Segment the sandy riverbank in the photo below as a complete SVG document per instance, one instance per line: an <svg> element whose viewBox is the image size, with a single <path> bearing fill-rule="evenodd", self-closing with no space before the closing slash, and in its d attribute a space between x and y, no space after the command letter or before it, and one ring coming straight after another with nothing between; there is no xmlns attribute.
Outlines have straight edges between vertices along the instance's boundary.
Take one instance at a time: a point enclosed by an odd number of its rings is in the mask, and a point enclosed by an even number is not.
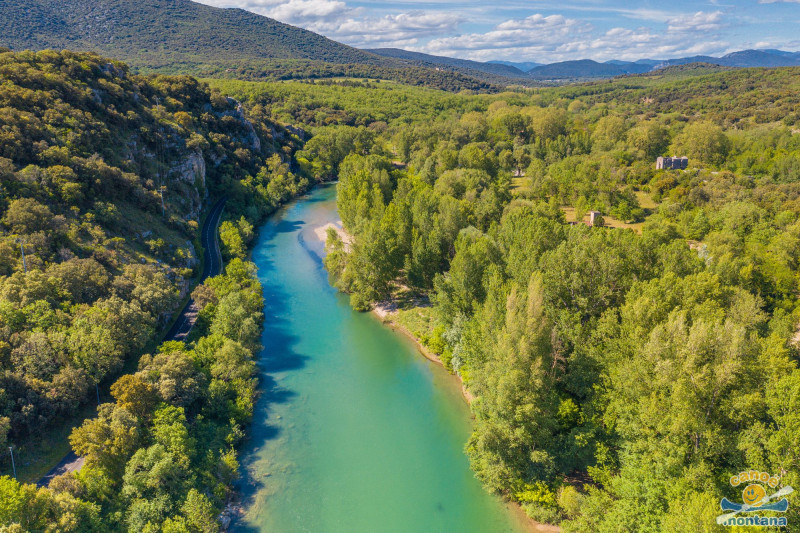
<svg viewBox="0 0 800 533"><path fill-rule="evenodd" d="M338 222L325 224L314 229L314 232L318 239L324 244L327 240L327 232L329 228L333 228L335 230L339 237L345 245L345 249L348 250L352 240L351 236L344 231L341 221L336 221Z"/></svg>

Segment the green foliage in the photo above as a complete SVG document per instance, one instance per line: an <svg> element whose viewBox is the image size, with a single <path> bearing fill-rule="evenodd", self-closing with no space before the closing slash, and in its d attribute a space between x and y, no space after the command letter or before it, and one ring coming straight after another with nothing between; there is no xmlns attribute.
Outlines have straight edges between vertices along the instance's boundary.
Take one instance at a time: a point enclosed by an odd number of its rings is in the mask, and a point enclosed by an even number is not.
<svg viewBox="0 0 800 533"><path fill-rule="evenodd" d="M191 77L135 76L126 66L92 54L47 51L11 53L0 52L0 196L0 442L20 443L55 420L76 413L84 401L94 397L94 385L110 379L169 323L179 302L179 295L198 268L196 242L199 214L207 193L229 195L225 212L233 217L222 226L223 245L230 256L243 258L254 236L253 224L308 186L308 181L290 171L288 161L300 143L258 109L244 109ZM144 384L128 382L112 393L138 418L151 408L150 386L164 393L164 379L154 377ZM155 356L153 375L191 376L186 355L160 354ZM163 213L160 186L165 185ZM190 393L177 387L175 395ZM223 301L223 313L232 307ZM254 297L246 309L254 310Z"/></svg>
<svg viewBox="0 0 800 533"><path fill-rule="evenodd" d="M97 418L87 420L72 432L70 439L74 451L87 459L78 477L70 477L37 492L29 485L19 486L0 477L0 489L5 507L0 503L0 521L5 524L19 522L32 494L43 501L54 498L59 502L65 498L57 489L63 485L75 496L70 508L48 507L47 524L62 523L69 518L76 526L68 531L118 530L218 531L217 517L239 472L234 448L242 434L241 425L247 424L252 416L256 384L253 358L260 334L260 327L233 329L228 316L253 315L260 324L261 288L253 276L255 266L234 259L223 275L208 279L203 286L212 293L208 304L211 333L187 344L175 341L163 343L156 354L142 357L137 373L121 377L111 388L115 402L100 405ZM84 509L83 514L67 515L74 506ZM25 514L25 520L32 520L37 514Z"/></svg>
<svg viewBox="0 0 800 533"><path fill-rule="evenodd" d="M350 293L353 307L367 310L375 301L412 291L427 295L434 304L428 327L416 332L464 382L472 396L475 425L466 450L477 477L491 490L519 502L530 516L542 521L562 521L566 531L715 531L719 498L735 496L727 482L731 473L752 467L782 473L784 484L796 483L797 372L795 339L800 248L797 173L798 136L785 127L771 106L786 110L797 104L798 68L766 72L736 71L680 79L634 79L492 97L471 96L432 118L410 114L406 123L337 94L321 92L330 111L307 120L361 121L369 131L378 118L384 119L367 150L339 155L339 211L352 241L347 245L331 231L325 263L337 287ZM688 170L656 171L654 158L672 151L690 158ZM562 207L573 206L579 218L590 209L602 212L594 227L565 224ZM375 87L352 92L377 106L395 96L393 89ZM303 121L304 87L299 100L279 110ZM646 220L636 231L613 229L617 221ZM513 193L508 182L522 160L528 164ZM759 97L743 97L737 90L749 85L760 88ZM330 125L323 130L327 139L337 138ZM401 311L401 321L408 323L412 309ZM390 156L408 164L388 166Z"/></svg>
<svg viewBox="0 0 800 533"><path fill-rule="evenodd" d="M223 221L219 228L219 237L222 244L224 256L229 259L234 258L244 259L246 250L244 240L241 235L237 226L229 221Z"/></svg>
<svg viewBox="0 0 800 533"><path fill-rule="evenodd" d="M71 443L88 460L69 496L86 507L86 525L97 517L109 529L204 531L230 491L239 465L234 447L252 413L255 390L253 354L259 347L261 292L251 265L243 261L256 222L316 179L339 178L339 207L348 242L330 230L325 263L334 282L362 310L400 290L431 297L428 342L473 395L474 430L466 450L476 474L490 489L522 503L530 515L546 521L565 519L566 531L652 531L713 530L714 502L731 493L726 476L751 466L784 473L784 483L797 483L798 374L794 344L800 250L799 138L784 119L797 105L798 69L756 70L627 78L599 84L493 95L446 94L385 83L213 83L243 101L242 108L192 78L139 78L93 55L45 53L0 54L0 66L10 81L3 89L0 177L5 237L0 238L0 380L0 438L14 439L37 421L74 409L89 388L145 344L176 298L177 267L187 255L176 244L191 237L192 227L181 218L192 209L168 192L166 220L160 219L159 179L173 183L165 166L136 153L130 163L108 144L109 135L123 145L132 138L152 153L165 144L174 156L198 152L214 162L206 188L229 195L230 217L220 230L229 261L225 274L208 280L194 292L203 310L188 343L166 343L111 389L115 399L73 432ZM642 221L637 231L565 224L565 206L602 211L606 221ZM19 510L55 493L5 484L8 521L22 523ZM687 171L656 171L653 159L671 149L691 157ZM115 233L118 220L139 217L153 226L154 234ZM23 271L16 234L24 237L28 272ZM7 398L31 398L28 409ZM587 482L580 488L564 485L577 477ZM277 127L276 119L308 129ZM310 133L293 166L290 158ZM201 183L179 190L201 192Z"/></svg>

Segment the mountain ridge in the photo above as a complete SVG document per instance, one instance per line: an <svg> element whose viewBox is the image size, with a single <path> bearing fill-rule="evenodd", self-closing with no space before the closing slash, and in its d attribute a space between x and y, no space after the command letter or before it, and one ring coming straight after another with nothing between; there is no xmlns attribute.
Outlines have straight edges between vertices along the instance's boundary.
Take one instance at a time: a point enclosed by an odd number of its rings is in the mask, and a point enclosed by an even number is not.
<svg viewBox="0 0 800 533"><path fill-rule="evenodd" d="M613 59L603 62L587 59L572 60L550 63L521 62L494 60L483 62L415 52L394 48L366 49L366 51L386 57L411 61L421 65L452 68L475 74L479 72L510 78L517 82L526 79L545 81L610 78L618 76L642 74L673 66L697 63L737 68L767 67L765 68L800 66L800 52L792 52L772 49L762 50L742 50L717 57L701 55L661 60L648 58L629 61Z"/></svg>

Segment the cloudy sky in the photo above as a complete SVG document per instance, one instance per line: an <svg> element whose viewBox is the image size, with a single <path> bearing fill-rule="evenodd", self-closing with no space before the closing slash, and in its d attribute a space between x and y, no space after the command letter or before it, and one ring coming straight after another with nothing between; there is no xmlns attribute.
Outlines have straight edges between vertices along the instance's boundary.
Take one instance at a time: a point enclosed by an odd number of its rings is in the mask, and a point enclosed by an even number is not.
<svg viewBox="0 0 800 533"><path fill-rule="evenodd" d="M547 62L588 58L600 61L612 59L634 60L643 58L662 59L700 54L717 55L748 48L779 48L792 51L800 49L800 0L710 0L704 1L670 0L638 2L587 0L502 0L488 1L426 0L362 1L352 0L197 0L203 3L220 7L239 7L314 31L344 43L361 48L394 47L434 54L479 60L501 60Z"/></svg>

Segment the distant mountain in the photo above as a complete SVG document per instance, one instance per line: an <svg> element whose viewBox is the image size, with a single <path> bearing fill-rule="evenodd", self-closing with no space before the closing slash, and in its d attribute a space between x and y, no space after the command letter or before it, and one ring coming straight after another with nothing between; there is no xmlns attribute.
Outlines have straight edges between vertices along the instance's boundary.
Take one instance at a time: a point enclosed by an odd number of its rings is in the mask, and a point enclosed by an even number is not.
<svg viewBox="0 0 800 533"><path fill-rule="evenodd" d="M486 62L493 64L499 64L511 66L516 68L524 72L527 72L532 69L538 66L542 65L542 63L532 62L518 62L495 60Z"/></svg>
<svg viewBox="0 0 800 533"><path fill-rule="evenodd" d="M622 75L628 73L620 66L615 64L601 63L591 60L577 60L554 63L533 68L527 73L531 78L547 80L560 79L601 78L607 78Z"/></svg>
<svg viewBox="0 0 800 533"><path fill-rule="evenodd" d="M641 59L634 62L629 61L615 60L610 60L605 62L605 64L611 64L619 66L625 70L637 70L645 68L652 68L662 62L658 60L645 59Z"/></svg>
<svg viewBox="0 0 800 533"><path fill-rule="evenodd" d="M710 56L697 56L666 60L659 63L655 68L662 68L667 66L694 63L708 63L723 66L741 68L764 67L777 67L800 66L800 52L788 52L777 50L745 50L734 52L718 58Z"/></svg>
<svg viewBox="0 0 800 533"><path fill-rule="evenodd" d="M527 73L531 78L539 80L572 80L615 77L620 75L641 74L677 65L702 64L739 68L800 66L800 52L788 52L777 50L746 50L731 53L719 58L710 56L695 56L665 60L642 59L634 62L618 60L611 60L601 63L590 60L569 61L554 63L533 68Z"/></svg>
<svg viewBox="0 0 800 533"><path fill-rule="evenodd" d="M796 53L765 50L743 50L745 51L734 52L722 57L719 62L722 66L741 67L775 67L796 66L800 65L800 53Z"/></svg>
<svg viewBox="0 0 800 533"><path fill-rule="evenodd" d="M488 63L420 53L393 48L366 49L370 53L385 57L404 60L420 66L437 67L445 67L472 74L478 72L511 78L526 78L526 72L514 66L502 63Z"/></svg>
<svg viewBox="0 0 800 533"><path fill-rule="evenodd" d="M800 52L791 52L774 49L764 49L760 50L760 51L768 53L775 55L786 56L791 56L795 55L800 54Z"/></svg>

